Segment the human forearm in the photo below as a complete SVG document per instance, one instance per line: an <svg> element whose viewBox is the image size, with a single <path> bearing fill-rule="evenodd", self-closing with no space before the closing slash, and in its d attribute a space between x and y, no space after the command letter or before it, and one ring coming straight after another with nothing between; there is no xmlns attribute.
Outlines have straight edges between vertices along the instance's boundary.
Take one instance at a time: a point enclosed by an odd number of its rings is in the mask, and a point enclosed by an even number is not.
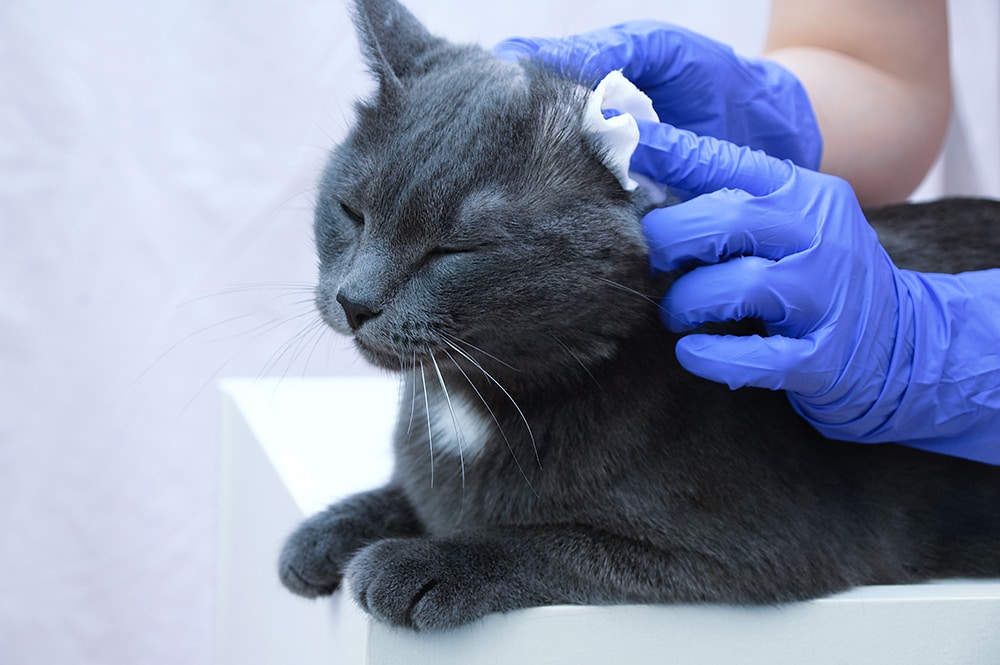
<svg viewBox="0 0 1000 665"><path fill-rule="evenodd" d="M865 206L904 199L923 178L940 148L947 126L951 105L946 5L942 0L870 2L857 0L832 4L823 0L774 0L765 56L794 73L806 89L823 136L824 146L821 170L848 179Z"/></svg>

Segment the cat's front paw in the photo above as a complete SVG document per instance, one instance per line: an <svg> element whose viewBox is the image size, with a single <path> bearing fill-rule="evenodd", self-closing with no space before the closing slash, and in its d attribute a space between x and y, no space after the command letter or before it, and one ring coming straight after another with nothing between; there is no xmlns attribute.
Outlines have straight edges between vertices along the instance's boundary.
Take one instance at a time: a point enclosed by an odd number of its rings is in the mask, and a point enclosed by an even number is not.
<svg viewBox="0 0 1000 665"><path fill-rule="evenodd" d="M331 525L322 520L312 519L305 522L289 537L284 546L279 559L279 577L284 586L294 593L309 598L332 594L341 583L345 556L340 539Z"/></svg>
<svg viewBox="0 0 1000 665"><path fill-rule="evenodd" d="M356 600L361 607L377 618L391 624L419 630L442 630L468 623L489 613L521 607L523 602L508 583L506 567L490 552L478 547L418 538L385 540L372 544L358 552L347 568L346 575Z"/></svg>
<svg viewBox="0 0 1000 665"><path fill-rule="evenodd" d="M288 539L279 558L279 575L283 584L292 592L310 598L331 594L338 588L347 563L354 554L367 544L387 537L416 535L423 531L404 494L398 487L388 485L382 488L354 495L309 518Z"/></svg>

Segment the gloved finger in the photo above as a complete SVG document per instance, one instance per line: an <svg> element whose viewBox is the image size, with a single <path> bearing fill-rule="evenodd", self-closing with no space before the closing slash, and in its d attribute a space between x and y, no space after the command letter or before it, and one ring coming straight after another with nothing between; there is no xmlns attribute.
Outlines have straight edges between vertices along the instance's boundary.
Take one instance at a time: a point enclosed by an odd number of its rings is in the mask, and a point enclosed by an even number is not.
<svg viewBox="0 0 1000 665"><path fill-rule="evenodd" d="M676 85L678 90L688 89L701 81L707 68L691 65L707 61L713 65L720 61L731 62L733 55L730 48L679 26L657 21L640 20L632 21L570 37L557 44L551 43L539 50L538 56L550 64L574 63L583 80L597 81L612 70L621 70L624 76L641 89L666 85ZM667 96L679 99L684 98L682 93ZM728 58L723 55L728 50Z"/></svg>
<svg viewBox="0 0 1000 665"><path fill-rule="evenodd" d="M533 57L560 70L572 69L580 75L595 82L612 70L621 70L626 77L640 88L674 85L680 90L705 87L705 72L730 69L737 58L730 47L676 25L657 21L638 20L559 39L515 37L502 42L493 49L503 59L513 60L522 57ZM674 99L683 100L683 95L670 95ZM681 101L684 108L690 105Z"/></svg>
<svg viewBox="0 0 1000 665"><path fill-rule="evenodd" d="M655 46L663 39L657 39L657 35L664 30L665 24L648 21L637 21L559 39L514 37L500 43L492 49L497 56L509 61L529 57L543 63L566 77L588 84L594 85L612 71L621 69L626 78L641 87L648 71L660 72L664 65L673 62L673 57L660 46ZM654 46L655 55L651 57L647 52L651 39Z"/></svg>
<svg viewBox="0 0 1000 665"><path fill-rule="evenodd" d="M639 143L631 158L632 169L664 185L696 194L701 194L727 188L743 190L755 196L767 195L782 187L792 176L794 168L790 163L774 159L763 153L706 136L700 136L664 123L636 120L641 134Z"/></svg>
<svg viewBox="0 0 1000 665"><path fill-rule="evenodd" d="M795 302L795 289L782 289L781 279L770 279L769 270L776 265L774 261L756 257L741 257L719 264L697 268L683 275L673 283L663 299L661 313L668 328L675 332L682 332L710 322L735 321L747 318L757 318L769 323L784 324L798 315L808 317Z"/></svg>
<svg viewBox="0 0 1000 665"><path fill-rule="evenodd" d="M766 337L756 336L743 337L695 334L684 337L676 344L676 356L683 367L694 374L713 381L726 384L732 389L749 386L807 394L822 393L839 375L839 369L812 365L816 346L812 340L775 336Z"/></svg>
<svg viewBox="0 0 1000 665"><path fill-rule="evenodd" d="M503 60L510 62L516 62L521 59L533 57L541 49L558 41L554 39L540 38L512 37L500 42L494 46L492 50L493 54Z"/></svg>
<svg viewBox="0 0 1000 665"><path fill-rule="evenodd" d="M813 243L816 234L815 225L800 217L796 210L788 211L770 197L758 198L739 190L721 190L699 196L678 205L654 209L644 216L642 223L652 267L664 271L689 268L695 265L716 263L737 256L755 256L777 260L807 248Z"/></svg>
<svg viewBox="0 0 1000 665"><path fill-rule="evenodd" d="M632 51L627 47L628 41L624 35L612 30L601 31L601 39L585 34L560 39L552 38L533 38L515 37L504 40L493 48L493 53L502 59L513 63L526 57L540 62L563 77L593 87L611 71L635 68L626 60Z"/></svg>

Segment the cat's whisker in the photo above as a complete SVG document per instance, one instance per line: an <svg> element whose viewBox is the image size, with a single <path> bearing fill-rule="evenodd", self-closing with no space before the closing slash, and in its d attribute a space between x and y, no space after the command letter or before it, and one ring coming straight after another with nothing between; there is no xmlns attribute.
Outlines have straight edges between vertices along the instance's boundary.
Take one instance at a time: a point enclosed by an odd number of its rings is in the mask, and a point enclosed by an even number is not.
<svg viewBox="0 0 1000 665"><path fill-rule="evenodd" d="M519 405L502 384L475 359L470 355L455 345L445 338L444 342L476 367L505 394L519 414L524 424L529 437L538 467L541 468L541 464L536 442L527 419Z"/></svg>
<svg viewBox="0 0 1000 665"><path fill-rule="evenodd" d="M417 369L416 354L414 350L410 366L413 376L411 390L411 406L407 431L407 436L409 436L412 430L415 409L416 397L416 367Z"/></svg>
<svg viewBox="0 0 1000 665"><path fill-rule="evenodd" d="M316 311L311 305L307 308L297 313L284 316L277 316L244 330L220 337L210 338L205 341L212 342L226 341L237 338L246 337L250 339L257 339L286 325L292 324L304 318L316 315ZM230 318L225 321L210 325L192 333L182 340L182 342L207 331L244 318L252 318L254 314L248 314Z"/></svg>
<svg viewBox="0 0 1000 665"><path fill-rule="evenodd" d="M254 314L249 313L238 315L200 328L184 336L172 344L162 352L151 362L129 383L129 387L133 386L140 382L145 376L156 368L167 356L187 342L209 331L235 322L243 319L252 318Z"/></svg>
<svg viewBox="0 0 1000 665"><path fill-rule="evenodd" d="M187 306L208 299L231 295L258 292L280 292L279 295L273 297L271 301L275 301L292 295L303 294L310 294L314 293L315 285L310 282L269 282L232 284L226 287L202 292L187 300L181 302L179 306Z"/></svg>
<svg viewBox="0 0 1000 665"><path fill-rule="evenodd" d="M315 311L307 311L293 316L281 319L275 319L243 333L257 332L258 337L274 330L282 326L291 324L308 317L308 321L303 325L288 339L283 343L263 368L262 373L266 373L275 366L277 361L303 336L324 325L322 321L317 315Z"/></svg>
<svg viewBox="0 0 1000 665"><path fill-rule="evenodd" d="M419 360L420 368L420 374L423 391L428 434L428 438L430 462L430 486L434 488L434 455L432 427L426 381L424 364L422 359Z"/></svg>
<svg viewBox="0 0 1000 665"><path fill-rule="evenodd" d="M571 357L575 360L584 371L603 392L603 387L587 366L565 343L552 333L547 334L554 341Z"/></svg>
<svg viewBox="0 0 1000 665"><path fill-rule="evenodd" d="M262 282L256 283L235 284L227 288L208 292L187 301L181 305L188 305L207 298L254 291L285 291L279 295L272 298L267 302L273 302L305 294L309 295L309 299L298 299L291 303L291 307L303 309L286 316L275 317L249 328L221 337L208 339L209 343L244 337L256 339L271 332L305 317L311 317L315 315L313 292L314 287L311 283L297 282ZM186 341L207 331L233 323L239 320L254 317L252 313L230 318L204 327L187 335L168 349L164 355ZM293 339L298 337L305 331L300 331Z"/></svg>
<svg viewBox="0 0 1000 665"><path fill-rule="evenodd" d="M329 329L322 320L317 320L318 325L314 325L310 333L304 338L302 348L291 358L290 365L294 364L299 357L301 357L303 351L308 345L309 349L302 364L302 377L305 377L306 370L311 363L313 355Z"/></svg>
<svg viewBox="0 0 1000 665"><path fill-rule="evenodd" d="M488 357L494 360L515 372L520 372L521 370L513 366L492 354L474 345L469 342L458 337L450 334L444 331L439 331L442 335L453 341L464 345L479 353Z"/></svg>
<svg viewBox="0 0 1000 665"><path fill-rule="evenodd" d="M288 316L275 317L248 328L218 337L204 339L208 343L241 338L257 339L285 325L315 314L313 298L306 300L299 300L291 304L297 308L305 306L303 310ZM313 288L311 284L296 282L268 282L264 283L237 284L229 288L207 293L187 301L183 305L194 303L201 299L257 290L284 290L289 291L271 299L272 302L304 293L312 296ZM203 327L188 334L173 344L157 358L147 371L160 362L166 356L184 343L209 331L220 328L244 319L252 319L256 314L249 313L228 318ZM143 373L136 380L142 377Z"/></svg>
<svg viewBox="0 0 1000 665"><path fill-rule="evenodd" d="M307 320L307 326L326 327L315 308L310 307L299 312L283 317L276 317L270 321L262 324L244 332L243 335L248 335L253 334L253 339L258 338L277 330L285 326L297 324L304 320Z"/></svg>
<svg viewBox="0 0 1000 665"><path fill-rule="evenodd" d="M249 328L214 337L205 336L208 332L219 329L223 329L242 320L252 319L256 316L253 312L233 316L201 327L186 334L164 350L133 378L129 385L136 385L148 374L160 365L168 356L187 343L202 336L202 342L213 343L246 337L259 332L249 339L255 339L264 334L312 313L314 313L311 300L309 310L292 316L275 317Z"/></svg>
<svg viewBox="0 0 1000 665"><path fill-rule="evenodd" d="M433 355L429 355L431 359L451 415L456 432L458 440L462 484L463 492L465 488L465 462L464 457L465 441L464 434L461 428L451 400L450 395L436 359Z"/></svg>
<svg viewBox="0 0 1000 665"><path fill-rule="evenodd" d="M397 393L397 403L402 405L406 386L406 381L402 379L406 366L402 356L399 359L399 369L401 380L399 381Z"/></svg>
<svg viewBox="0 0 1000 665"><path fill-rule="evenodd" d="M288 359L284 370L279 377L279 381L285 377L295 362L302 354L309 340L318 335L320 338L327 328L321 318L316 317L304 325L291 337L281 345L264 365L258 375L256 380L261 380L278 366L284 357ZM315 315L315 311L309 313ZM301 315L293 318L301 318Z"/></svg>
<svg viewBox="0 0 1000 665"><path fill-rule="evenodd" d="M215 382L218 377L227 366L237 358L237 354L234 354L221 364L201 385L181 408L177 414L175 420L179 422L183 415L206 389Z"/></svg>
<svg viewBox="0 0 1000 665"><path fill-rule="evenodd" d="M595 278L617 288L637 296L648 302L654 304L660 312L665 312L673 318L677 317L667 310L663 309L661 304L657 298L653 297L614 281L596 275Z"/></svg>
<svg viewBox="0 0 1000 665"><path fill-rule="evenodd" d="M501 424L487 401L471 379L461 366L455 359L446 349L441 349L466 380L490 415L506 445L518 470L531 490L533 494L538 495L530 480L526 474Z"/></svg>
<svg viewBox="0 0 1000 665"><path fill-rule="evenodd" d="M615 281L596 275L595 274L594 278L626 292L637 296L659 308L660 308L660 303L657 299L632 288Z"/></svg>

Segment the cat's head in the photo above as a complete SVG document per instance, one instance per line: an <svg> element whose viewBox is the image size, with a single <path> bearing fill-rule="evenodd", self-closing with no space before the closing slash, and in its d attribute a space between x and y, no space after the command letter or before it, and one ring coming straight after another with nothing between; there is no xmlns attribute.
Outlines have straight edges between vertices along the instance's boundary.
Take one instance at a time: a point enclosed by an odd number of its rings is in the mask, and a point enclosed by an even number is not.
<svg viewBox="0 0 1000 665"><path fill-rule="evenodd" d="M315 233L320 263L316 302L324 320L336 330L353 336L361 352L375 364L396 370L429 358L462 360L467 354L488 365L498 359L522 370L541 372L579 371L580 365L611 356L641 321L649 320L649 305L625 289L643 290L649 273L639 220L640 206L602 163L600 148L583 130L582 117L589 90L529 63L510 64L477 47L453 45L433 36L395 0L357 0L355 19L365 56L379 86L372 99L357 106L357 122L344 142L334 150L322 180L315 217Z"/></svg>

